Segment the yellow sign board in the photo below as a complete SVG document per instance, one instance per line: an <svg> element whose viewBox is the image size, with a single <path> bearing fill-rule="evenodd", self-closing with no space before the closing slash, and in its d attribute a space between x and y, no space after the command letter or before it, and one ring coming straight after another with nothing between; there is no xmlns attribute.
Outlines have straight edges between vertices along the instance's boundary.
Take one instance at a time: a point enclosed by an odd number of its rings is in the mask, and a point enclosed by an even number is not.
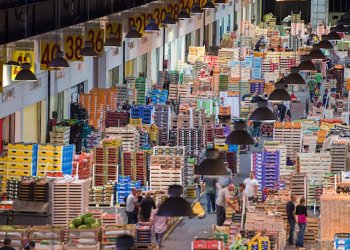
<svg viewBox="0 0 350 250"><path fill-rule="evenodd" d="M88 30L86 39L92 42L92 45L96 53L100 53L103 51L104 47L104 31L105 30L96 28L97 29L92 29Z"/></svg>
<svg viewBox="0 0 350 250"><path fill-rule="evenodd" d="M27 51L19 50L15 50L12 55L12 60L17 62L20 64L25 63L29 63L30 65L30 70L34 73L35 73L34 70L34 51ZM14 80L16 76L21 69L21 67L12 67L12 70L11 79Z"/></svg>
<svg viewBox="0 0 350 250"><path fill-rule="evenodd" d="M80 52L82 49L84 45L84 39L82 35L78 34L65 34L64 37L64 46L65 58L69 61L82 61L84 57L80 56Z"/></svg>
<svg viewBox="0 0 350 250"><path fill-rule="evenodd" d="M48 70L51 62L55 57L55 53L60 49L58 44L54 42L50 41L41 41L40 46L40 69L43 70Z"/></svg>
<svg viewBox="0 0 350 250"><path fill-rule="evenodd" d="M108 38L111 33L115 34L116 38L119 43L122 41L123 28L123 24L122 23L114 22L107 22L106 25L105 33L105 37Z"/></svg>

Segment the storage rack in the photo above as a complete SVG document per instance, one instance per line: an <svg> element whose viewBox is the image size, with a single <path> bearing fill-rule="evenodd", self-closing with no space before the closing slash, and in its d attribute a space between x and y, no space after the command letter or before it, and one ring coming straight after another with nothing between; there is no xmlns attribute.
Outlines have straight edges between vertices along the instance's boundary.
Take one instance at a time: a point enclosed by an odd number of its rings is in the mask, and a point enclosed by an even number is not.
<svg viewBox="0 0 350 250"><path fill-rule="evenodd" d="M297 152L301 152L302 138L302 124L299 122L275 122L274 127L273 141L278 141L287 146L287 154L291 159L295 159L296 157L295 153Z"/></svg>
<svg viewBox="0 0 350 250"><path fill-rule="evenodd" d="M52 225L64 226L68 225L71 220L80 215L84 213L88 210L89 198L89 192L90 180L73 180L68 181L64 180L58 180L53 182L51 195L52 199Z"/></svg>

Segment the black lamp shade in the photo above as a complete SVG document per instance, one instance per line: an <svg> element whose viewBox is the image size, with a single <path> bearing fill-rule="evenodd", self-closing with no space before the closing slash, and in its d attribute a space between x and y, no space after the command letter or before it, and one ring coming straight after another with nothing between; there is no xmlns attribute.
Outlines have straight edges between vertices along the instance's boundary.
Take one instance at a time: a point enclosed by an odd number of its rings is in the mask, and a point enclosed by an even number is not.
<svg viewBox="0 0 350 250"><path fill-rule="evenodd" d="M145 32L150 32L150 33L154 32L158 32L159 30L159 28L157 24L156 23L155 19L152 16L151 18L150 16L149 21L146 27L145 28Z"/></svg>
<svg viewBox="0 0 350 250"><path fill-rule="evenodd" d="M291 73L284 79L284 83L289 85L290 84L305 84L305 80L303 79L299 73Z"/></svg>
<svg viewBox="0 0 350 250"><path fill-rule="evenodd" d="M342 40L342 39L338 33L336 32L330 32L327 36L327 40L336 41Z"/></svg>
<svg viewBox="0 0 350 250"><path fill-rule="evenodd" d="M269 101L290 101L291 99L291 97L287 91L283 88L279 89L277 88L273 91L272 91L268 98Z"/></svg>
<svg viewBox="0 0 350 250"><path fill-rule="evenodd" d="M212 0L206 0L208 1L204 4L203 9L215 9L215 6L212 2Z"/></svg>
<svg viewBox="0 0 350 250"><path fill-rule="evenodd" d="M51 62L49 66L50 68L57 69L67 68L69 67L69 63L67 61L63 56L64 56L64 54L63 52L59 50L60 51L56 51L55 57Z"/></svg>
<svg viewBox="0 0 350 250"><path fill-rule="evenodd" d="M127 33L125 37L129 39L137 39L142 37L142 34L137 31L137 27L135 25L131 25L128 32Z"/></svg>
<svg viewBox="0 0 350 250"><path fill-rule="evenodd" d="M246 130L246 125L244 121L242 120L243 121L238 121L234 123L234 129L226 139L225 143L227 144L242 145L253 145L256 143L255 141Z"/></svg>
<svg viewBox="0 0 350 250"><path fill-rule="evenodd" d="M21 66L20 63L12 60L11 60L6 63L4 64L6 65L20 67Z"/></svg>
<svg viewBox="0 0 350 250"><path fill-rule="evenodd" d="M227 4L226 0L215 0L215 4L218 5L223 5Z"/></svg>
<svg viewBox="0 0 350 250"><path fill-rule="evenodd" d="M92 43L91 41L85 41L84 46L85 47L81 50L80 55L80 56L89 57L96 57L97 55L97 54L93 48Z"/></svg>
<svg viewBox="0 0 350 250"><path fill-rule="evenodd" d="M121 46L121 41L117 39L116 34L112 33L110 33L106 39L104 45L104 47L117 47Z"/></svg>
<svg viewBox="0 0 350 250"><path fill-rule="evenodd" d="M220 176L225 175L227 174L227 170L225 166L224 161L220 159L204 159L200 164L196 166L195 170L195 174L197 175L210 176Z"/></svg>
<svg viewBox="0 0 350 250"><path fill-rule="evenodd" d="M339 20L336 22L336 25L346 25L344 26L350 25L350 19L346 18L343 18Z"/></svg>
<svg viewBox="0 0 350 250"><path fill-rule="evenodd" d="M180 12L177 17L179 17L177 18L182 20L184 19L188 19L191 18L190 14L187 12L185 8L182 8Z"/></svg>
<svg viewBox="0 0 350 250"><path fill-rule="evenodd" d="M133 248L135 244L134 238L130 235L122 235L117 238L116 239L116 249L121 250L129 250L133 249Z"/></svg>
<svg viewBox="0 0 350 250"><path fill-rule="evenodd" d="M162 24L167 25L169 25L176 24L176 20L172 17L170 13L167 13L165 17L162 22Z"/></svg>
<svg viewBox="0 0 350 250"><path fill-rule="evenodd" d="M202 14L203 12L203 11L200 6L199 3L195 3L192 8L191 10L191 14L196 15Z"/></svg>
<svg viewBox="0 0 350 250"><path fill-rule="evenodd" d="M345 25L335 25L337 26L333 27L330 28L331 32L342 32L346 33L348 30L343 26Z"/></svg>
<svg viewBox="0 0 350 250"><path fill-rule="evenodd" d="M178 185L171 185L168 190L169 196L161 205L158 210L157 214L158 216L175 217L179 217L192 216L194 215L191 206L185 199L181 197L183 193L183 189L182 186Z"/></svg>
<svg viewBox="0 0 350 250"><path fill-rule="evenodd" d="M322 51L319 49L314 49L316 50L312 50L309 54L309 59L314 60L326 60L326 58Z"/></svg>
<svg viewBox="0 0 350 250"><path fill-rule="evenodd" d="M323 40L318 43L318 48L320 49L324 49L329 50L333 49L333 47L332 43L327 40Z"/></svg>
<svg viewBox="0 0 350 250"><path fill-rule="evenodd" d="M252 113L249 119L249 120L257 122L273 122L275 121L275 117L273 113L268 107L268 103L265 99L264 101L260 101L256 104L258 104L258 106Z"/></svg>
<svg viewBox="0 0 350 250"><path fill-rule="evenodd" d="M21 67L23 68L17 73L17 74L14 80L17 81L33 81L33 82L37 81L37 79L35 75L30 69L30 64L28 63L22 63Z"/></svg>
<svg viewBox="0 0 350 250"><path fill-rule="evenodd" d="M299 67L299 71L306 72L315 72L317 71L316 67L313 62L309 60L304 60L306 61L303 61L299 64L298 69Z"/></svg>

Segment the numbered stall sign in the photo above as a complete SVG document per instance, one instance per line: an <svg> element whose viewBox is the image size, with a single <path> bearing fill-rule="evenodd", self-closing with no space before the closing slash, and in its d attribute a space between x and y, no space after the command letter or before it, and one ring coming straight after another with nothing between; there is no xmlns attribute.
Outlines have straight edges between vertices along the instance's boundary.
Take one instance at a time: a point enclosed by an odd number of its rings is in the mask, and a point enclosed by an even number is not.
<svg viewBox="0 0 350 250"><path fill-rule="evenodd" d="M193 8L194 1L192 0L181 0L179 1L179 5L180 11L183 7L184 8L186 9L188 13L190 13L192 6Z"/></svg>
<svg viewBox="0 0 350 250"><path fill-rule="evenodd" d="M12 60L17 62L20 64L25 63L29 63L30 65L30 69L34 74L34 51L27 51L19 50L15 50L12 56ZM21 67L12 67L12 70L11 79L14 80L16 76L21 69Z"/></svg>
<svg viewBox="0 0 350 250"><path fill-rule="evenodd" d="M84 45L84 39L82 35L74 34L65 34L64 37L64 50L65 56L68 61L82 61L83 59L84 58L80 56L80 53Z"/></svg>
<svg viewBox="0 0 350 250"><path fill-rule="evenodd" d="M114 34L115 34L118 44L120 44L122 40L123 25L122 23L112 22L107 22L106 25L105 34L105 38L108 38L111 33Z"/></svg>
<svg viewBox="0 0 350 250"><path fill-rule="evenodd" d="M43 70L49 70L49 66L51 62L55 57L56 52L59 51L60 48L58 44L54 42L50 41L41 41L40 46L40 69Z"/></svg>
<svg viewBox="0 0 350 250"><path fill-rule="evenodd" d="M104 48L104 30L102 29L92 29L88 30L86 39L92 42L93 49L94 49L96 53L100 53L103 52Z"/></svg>

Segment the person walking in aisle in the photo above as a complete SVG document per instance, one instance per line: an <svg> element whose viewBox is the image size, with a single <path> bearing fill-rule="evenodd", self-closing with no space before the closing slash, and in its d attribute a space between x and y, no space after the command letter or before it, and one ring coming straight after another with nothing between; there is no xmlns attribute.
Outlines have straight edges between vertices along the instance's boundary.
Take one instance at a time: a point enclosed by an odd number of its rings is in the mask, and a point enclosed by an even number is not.
<svg viewBox="0 0 350 250"><path fill-rule="evenodd" d="M151 225L153 225L153 229L155 233L155 236L158 247L161 249L162 245L163 238L166 230L167 230L167 227L168 217L160 216L157 215L158 210L161 204L160 202L157 202L157 207L156 209L152 211L151 215L150 220Z"/></svg>
<svg viewBox="0 0 350 250"><path fill-rule="evenodd" d="M212 212L215 213L216 211L215 203L216 193L216 179L214 178L206 178L203 180L205 184L205 188L207 204L207 212L208 214Z"/></svg>
<svg viewBox="0 0 350 250"><path fill-rule="evenodd" d="M318 86L318 89L321 89L321 85L323 78L323 77L320 70L318 70L318 71L315 75L315 79Z"/></svg>
<svg viewBox="0 0 350 250"><path fill-rule="evenodd" d="M137 200L136 196L137 192L136 188L132 188L131 192L128 196L126 200L126 206L125 210L127 215L127 224L136 224L137 222L137 214L136 212ZM136 217L136 221L135 219Z"/></svg>
<svg viewBox="0 0 350 250"><path fill-rule="evenodd" d="M295 215L295 208L296 196L292 194L291 193L291 198L289 202L287 203L286 208L287 216L289 227L289 234L288 243L289 245L293 245L293 241L295 228L295 222L296 224Z"/></svg>
<svg viewBox="0 0 350 250"><path fill-rule="evenodd" d="M308 82L309 96L310 94L310 100L313 104L314 101L315 95L315 93L317 89L317 84L316 82L312 77Z"/></svg>
<svg viewBox="0 0 350 250"><path fill-rule="evenodd" d="M259 184L255 177L255 176L254 172L250 172L250 177L244 180L245 187L245 191L250 201L257 197L258 193L258 188Z"/></svg>
<svg viewBox="0 0 350 250"><path fill-rule="evenodd" d="M297 235L296 247L304 247L304 236L307 224L307 219L308 215L307 212L307 208L305 205L305 199L306 198L302 197L299 204L296 208L297 222L298 222L299 230L298 237Z"/></svg>
<svg viewBox="0 0 350 250"><path fill-rule="evenodd" d="M150 219L150 217L152 209L156 209L155 201L152 199L151 194L150 192L147 192L145 196L145 198L143 198L139 205L140 206L139 219L140 221L144 222L148 222Z"/></svg>
<svg viewBox="0 0 350 250"><path fill-rule="evenodd" d="M234 209L236 209L236 208L232 202L230 200L231 197L230 192L233 192L235 187L233 186L235 185L231 184L228 186L224 188L222 188L218 183L217 186L219 190L218 192L218 196L216 202L217 224L218 226L222 226L224 223L226 219L226 217L225 206L228 205Z"/></svg>

